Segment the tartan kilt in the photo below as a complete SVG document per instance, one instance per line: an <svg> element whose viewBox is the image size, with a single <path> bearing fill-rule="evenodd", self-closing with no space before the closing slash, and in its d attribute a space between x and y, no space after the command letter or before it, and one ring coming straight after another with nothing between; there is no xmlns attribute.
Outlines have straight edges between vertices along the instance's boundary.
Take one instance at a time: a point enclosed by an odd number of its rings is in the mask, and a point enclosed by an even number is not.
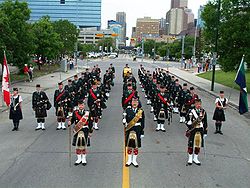
<svg viewBox="0 0 250 188"><path fill-rule="evenodd" d="M126 146L130 147L135 148L135 146L128 146L128 143L129 135L131 131L135 131L136 132L137 140L138 148L142 147L141 146L141 141L142 127L140 126L136 126L132 127L129 131L126 131L125 136L125 146Z"/></svg>
<svg viewBox="0 0 250 188"><path fill-rule="evenodd" d="M72 146L78 146L78 144L76 143L78 135L79 132L82 131L84 132L85 140L87 141L87 145L89 148L90 144L90 138L88 138L89 133L89 129L87 128L82 128L78 133L73 136ZM85 143L82 144L85 145Z"/></svg>

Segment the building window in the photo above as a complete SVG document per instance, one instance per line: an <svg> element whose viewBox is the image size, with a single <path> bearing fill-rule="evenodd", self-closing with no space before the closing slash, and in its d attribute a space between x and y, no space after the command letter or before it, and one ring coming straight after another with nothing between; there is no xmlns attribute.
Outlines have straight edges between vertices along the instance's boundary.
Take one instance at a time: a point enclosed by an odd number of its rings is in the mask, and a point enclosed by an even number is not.
<svg viewBox="0 0 250 188"><path fill-rule="evenodd" d="M65 0L60 0L60 4L65 4Z"/></svg>

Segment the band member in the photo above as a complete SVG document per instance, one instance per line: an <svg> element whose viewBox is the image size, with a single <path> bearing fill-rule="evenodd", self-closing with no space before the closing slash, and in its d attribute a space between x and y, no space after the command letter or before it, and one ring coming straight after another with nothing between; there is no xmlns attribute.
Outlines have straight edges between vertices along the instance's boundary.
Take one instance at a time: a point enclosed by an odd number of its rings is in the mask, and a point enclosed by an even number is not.
<svg viewBox="0 0 250 188"><path fill-rule="evenodd" d="M101 108L106 108L106 106L103 100L103 98L101 92L98 88L97 83L98 81L96 80L92 82L92 87L89 91L88 102L88 106L90 110L91 115L94 120L94 124L93 128L96 130L97 130L99 129L98 124L99 120L100 116L101 118L102 112Z"/></svg>
<svg viewBox="0 0 250 188"><path fill-rule="evenodd" d="M41 87L40 84L37 84L36 87L36 91L33 93L32 98L32 108L35 112L35 116L37 119L37 124L38 124L35 130L41 130L39 129L45 130L45 119L47 116L47 109L48 111L51 107L51 105L47 96L45 92L43 91L41 91Z"/></svg>
<svg viewBox="0 0 250 188"><path fill-rule="evenodd" d="M188 138L188 165L192 165L192 161L193 162L198 165L202 165L198 159L198 155L200 151L200 148L204 146L204 140L207 134L208 125L207 124L207 114L205 110L201 107L201 100L199 99L195 99L194 108L189 110L189 111L186 118L187 119L186 123L188 130L186 131L186 135Z"/></svg>
<svg viewBox="0 0 250 188"><path fill-rule="evenodd" d="M157 126L156 131L160 131L166 132L165 128L164 127L165 121L168 117L168 108L170 104L170 97L169 93L167 93L165 89L166 89L165 86L161 85L160 88L160 92L157 94L155 102L155 108L154 108L156 112L155 113L157 117Z"/></svg>
<svg viewBox="0 0 250 188"><path fill-rule="evenodd" d="M180 80L176 79L173 88L170 88L171 92L172 91L174 107L173 109L174 113L179 113L178 106L179 108L178 103L178 98L180 93L182 89L181 84L180 86L179 81Z"/></svg>
<svg viewBox="0 0 250 188"><path fill-rule="evenodd" d="M190 87L190 93L191 94L187 95L187 99L186 106L188 110L192 108L194 108L194 104L196 99L199 99L199 96L197 95L195 90L194 87Z"/></svg>
<svg viewBox="0 0 250 188"><path fill-rule="evenodd" d="M214 112L213 119L213 120L217 121L215 123L216 131L213 133L217 134L218 133L222 135L223 134L221 130L223 120L224 122L225 120L225 115L224 111L226 108L228 103L228 99L224 97L224 91L220 91L220 94L218 98L216 98L215 103L216 107Z"/></svg>
<svg viewBox="0 0 250 188"><path fill-rule="evenodd" d="M58 124L57 130L64 129L62 130L66 130L66 128L65 124L66 118L68 114L67 110L68 102L68 93L67 91L63 89L63 83L61 82L59 83L58 84L58 89L55 91L54 96L54 106L56 110L56 113Z"/></svg>
<svg viewBox="0 0 250 188"><path fill-rule="evenodd" d="M12 131L18 131L19 129L19 124L20 120L24 119L23 118L22 111L22 105L21 107L22 101L23 101L21 96L18 93L18 88L13 88L13 94L11 98L10 111L9 116L9 120L10 118L13 122L14 128L13 127Z"/></svg>
<svg viewBox="0 0 250 188"><path fill-rule="evenodd" d="M127 160L126 165L128 168L132 163L135 167L139 167L139 166L137 162L138 151L141 146L141 137L143 134L145 118L144 112L142 108L139 108L139 102L137 97L133 97L132 102L132 108L127 108L125 111L125 116L123 120L123 122L125 125L125 147L127 147L128 161Z"/></svg>
<svg viewBox="0 0 250 188"><path fill-rule="evenodd" d="M127 86L127 90L125 91L124 91L122 99L122 106L124 110L129 106L131 106L132 99L134 96L138 97L138 92L135 90L133 90L133 87L131 83L130 82Z"/></svg>
<svg viewBox="0 0 250 188"><path fill-rule="evenodd" d="M70 126L73 124L75 124L74 128L73 129L74 135L72 145L75 146L76 146L76 151L77 159L75 163L76 166L82 163L83 167L84 166L87 164L86 155L87 154L86 152L87 146L90 146L90 138L93 131L92 126L93 128L93 121L89 112L84 109L85 107L84 101L83 100L79 100L78 103L78 107L79 109L74 111L71 119L68 123L69 127Z"/></svg>
<svg viewBox="0 0 250 188"><path fill-rule="evenodd" d="M184 123L186 121L185 118L188 110L186 105L187 97L188 96L190 92L187 88L187 83L185 83L183 84L183 88L180 92L178 100L180 115L180 123Z"/></svg>

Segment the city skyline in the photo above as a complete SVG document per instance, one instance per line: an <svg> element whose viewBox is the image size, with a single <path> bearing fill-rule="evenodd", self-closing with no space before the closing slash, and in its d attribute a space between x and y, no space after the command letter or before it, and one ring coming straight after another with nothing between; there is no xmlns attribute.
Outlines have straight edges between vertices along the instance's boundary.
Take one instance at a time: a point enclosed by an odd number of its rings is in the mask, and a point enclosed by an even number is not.
<svg viewBox="0 0 250 188"><path fill-rule="evenodd" d="M133 1L133 0L122 1L116 0L102 0L102 28L107 28L107 20L116 18L116 12L124 12L126 13L127 21L126 19L127 25L127 37L131 38L132 31L132 27L136 26L136 22L137 18L142 18L146 16L156 19L166 18L166 14L168 10L169 11L171 3L171 0L155 0L154 3L147 2L142 0ZM200 6L206 4L207 0L200 0L197 4L197 0L189 0L188 3L188 8L192 9L196 19L198 16L198 10ZM142 6L143 5L142 9L137 8L141 6Z"/></svg>

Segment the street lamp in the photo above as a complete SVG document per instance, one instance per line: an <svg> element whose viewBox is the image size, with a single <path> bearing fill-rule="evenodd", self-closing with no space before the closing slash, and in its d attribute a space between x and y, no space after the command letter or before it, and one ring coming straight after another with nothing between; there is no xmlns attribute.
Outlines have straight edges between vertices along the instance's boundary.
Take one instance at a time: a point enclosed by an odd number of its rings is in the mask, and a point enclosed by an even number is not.
<svg viewBox="0 0 250 188"><path fill-rule="evenodd" d="M169 59L169 22L166 22L167 32L167 52L166 57L167 55L167 62Z"/></svg>
<svg viewBox="0 0 250 188"><path fill-rule="evenodd" d="M218 0L217 15L216 31L215 36L215 41L214 56L216 53L216 57L218 54L218 45L219 29L220 16L221 0ZM213 65L212 78L211 87L211 91L215 91L214 90L215 74L216 62L215 60L213 64L212 67Z"/></svg>
<svg viewBox="0 0 250 188"><path fill-rule="evenodd" d="M140 35L141 33L141 37L142 47L142 61L143 63L144 53L144 44L143 33L141 31Z"/></svg>

